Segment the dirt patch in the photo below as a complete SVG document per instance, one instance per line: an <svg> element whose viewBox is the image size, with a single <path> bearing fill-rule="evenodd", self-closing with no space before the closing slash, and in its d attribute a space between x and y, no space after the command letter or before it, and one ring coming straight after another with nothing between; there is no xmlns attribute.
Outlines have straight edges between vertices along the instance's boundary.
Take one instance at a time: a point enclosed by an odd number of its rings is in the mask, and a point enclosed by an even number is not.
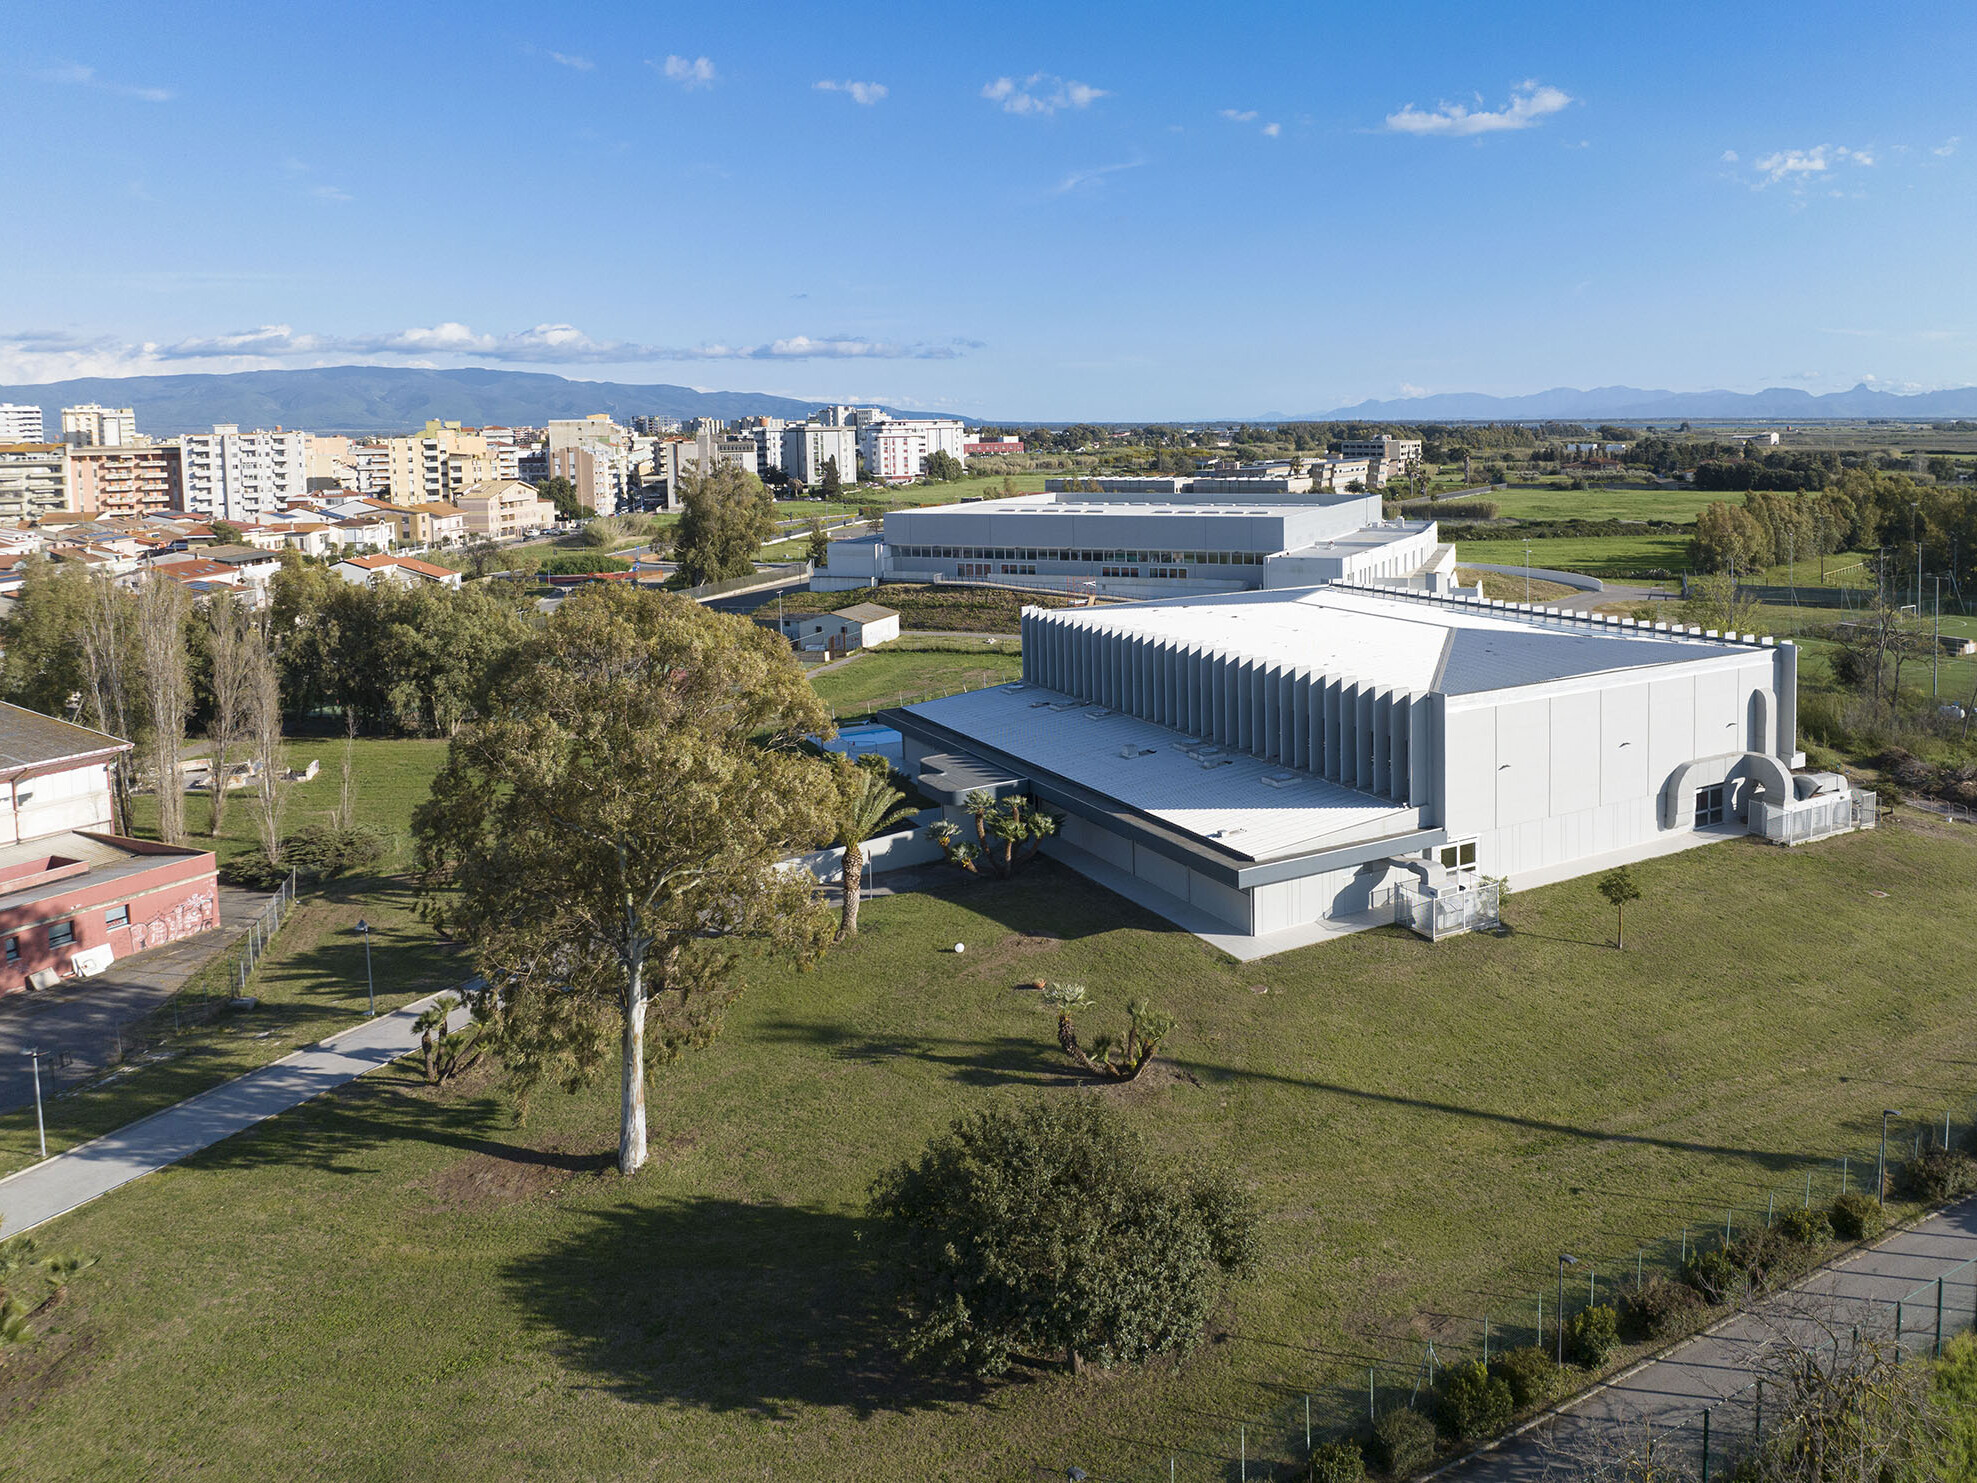
<svg viewBox="0 0 1977 1483"><path fill-rule="evenodd" d="M579 1151L560 1141L540 1148L490 1149L468 1153L424 1182L423 1187L444 1209L459 1210L512 1205L556 1195L572 1183L594 1179L615 1165L614 1151Z"/></svg>
<svg viewBox="0 0 1977 1483"><path fill-rule="evenodd" d="M1172 1062L1157 1057L1129 1082L1093 1081L1094 1087L1112 1100L1128 1103L1158 1095L1175 1086L1200 1087L1201 1083L1194 1073Z"/></svg>
<svg viewBox="0 0 1977 1483"><path fill-rule="evenodd" d="M989 972L1017 962L1024 962L1042 954L1052 952L1061 946L1061 939L1051 934L1011 932L976 957L972 952L963 956L973 959L971 966L980 972Z"/></svg>
<svg viewBox="0 0 1977 1483"><path fill-rule="evenodd" d="M72 1298L56 1308L50 1318L61 1325L58 1330L40 1333L26 1345L9 1346L0 1369L0 1432L29 1415L85 1374L95 1352L95 1343Z"/></svg>

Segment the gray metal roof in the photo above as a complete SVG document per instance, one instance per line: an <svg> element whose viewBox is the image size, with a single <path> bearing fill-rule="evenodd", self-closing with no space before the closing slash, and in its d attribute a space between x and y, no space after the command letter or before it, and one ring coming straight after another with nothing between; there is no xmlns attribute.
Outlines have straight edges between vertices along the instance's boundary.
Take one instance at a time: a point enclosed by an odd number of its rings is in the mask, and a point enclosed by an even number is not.
<svg viewBox="0 0 1977 1483"><path fill-rule="evenodd" d="M129 749L130 744L108 735L11 704L0 703L0 771L37 766L74 757L82 757Z"/></svg>
<svg viewBox="0 0 1977 1483"><path fill-rule="evenodd" d="M834 612L833 616L861 623L867 623L900 616L898 611L875 603L859 603Z"/></svg>

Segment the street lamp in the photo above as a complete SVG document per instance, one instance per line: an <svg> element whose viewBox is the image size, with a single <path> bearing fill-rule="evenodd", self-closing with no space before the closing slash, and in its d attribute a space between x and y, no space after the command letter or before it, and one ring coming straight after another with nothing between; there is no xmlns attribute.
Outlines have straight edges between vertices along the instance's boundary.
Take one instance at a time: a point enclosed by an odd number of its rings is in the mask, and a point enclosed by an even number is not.
<svg viewBox="0 0 1977 1483"><path fill-rule="evenodd" d="M1877 1175L1877 1202L1884 1207L1885 1203L1888 1122L1891 1117L1902 1115L1899 1109L1884 1109L1882 1116L1881 1142Z"/></svg>
<svg viewBox="0 0 1977 1483"><path fill-rule="evenodd" d="M1562 1368L1563 1364L1564 1322L1564 1286L1565 1268L1569 1265L1577 1265L1577 1258L1569 1254L1561 1253L1559 1257L1558 1276L1558 1301L1556 1313L1557 1329L1557 1365Z"/></svg>
<svg viewBox="0 0 1977 1483"><path fill-rule="evenodd" d="M43 1053L37 1048L23 1049L22 1054L32 1058L32 1070L35 1098L40 1157L46 1159L47 1153L41 1089L38 1072L39 1058Z"/></svg>
<svg viewBox="0 0 1977 1483"><path fill-rule="evenodd" d="M1531 546L1529 540L1525 540L1523 544L1524 550L1524 602L1529 605L1531 594L1530 588L1531 578Z"/></svg>
<svg viewBox="0 0 1977 1483"><path fill-rule="evenodd" d="M376 1010L374 980L372 972L371 953L369 942L369 927L366 920L361 917L355 928L363 936L365 951L367 990L369 998L369 1015L375 1018Z"/></svg>

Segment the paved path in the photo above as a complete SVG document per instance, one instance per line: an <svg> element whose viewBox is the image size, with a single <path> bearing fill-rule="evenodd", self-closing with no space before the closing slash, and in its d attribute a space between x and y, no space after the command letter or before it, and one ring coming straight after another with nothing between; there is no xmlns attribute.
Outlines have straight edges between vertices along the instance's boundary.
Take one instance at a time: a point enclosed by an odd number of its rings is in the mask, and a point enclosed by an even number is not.
<svg viewBox="0 0 1977 1483"><path fill-rule="evenodd" d="M1971 1325L1977 1313L1977 1268L1956 1268L1977 1256L1977 1198L1972 1198L1881 1241L1730 1321L1619 1377L1499 1445L1444 1469L1436 1477L1458 1483L1524 1483L1581 1477L1595 1462L1610 1461L1641 1442L1646 1420L1653 1421L1656 1461L1700 1474L1700 1414L1710 1408L1714 1476L1726 1473L1728 1452L1749 1435L1754 1418L1752 1382L1767 1349L1783 1339L1813 1347L1856 1326L1887 1339L1894 1331L1894 1304L1926 1285L1928 1290L1902 1311L1902 1351L1926 1351L1936 1338L1935 1281L1943 1277L1943 1338Z"/></svg>
<svg viewBox="0 0 1977 1483"><path fill-rule="evenodd" d="M0 1237L13 1236L73 1209L120 1186L180 1160L410 1053L419 1045L413 1023L438 994L363 1023L122 1128L0 1180ZM465 1009L456 1012L455 1023L465 1019Z"/></svg>
<svg viewBox="0 0 1977 1483"><path fill-rule="evenodd" d="M67 981L52 988L0 995L0 1112L33 1104L30 1064L19 1052L30 1045L65 1056L67 1062L43 1060L41 1070L44 1095L115 1064L120 1025L145 1015L172 996L207 962L239 941L247 923L267 909L269 895L220 886L221 928L120 959L98 977Z"/></svg>

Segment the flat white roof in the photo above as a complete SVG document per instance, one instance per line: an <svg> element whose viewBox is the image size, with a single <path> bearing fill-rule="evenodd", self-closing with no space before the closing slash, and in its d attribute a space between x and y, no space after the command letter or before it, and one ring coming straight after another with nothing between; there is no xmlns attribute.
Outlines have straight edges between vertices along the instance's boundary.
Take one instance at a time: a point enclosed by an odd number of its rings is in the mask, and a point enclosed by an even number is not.
<svg viewBox="0 0 1977 1483"><path fill-rule="evenodd" d="M908 711L1116 801L1242 858L1262 860L1381 837L1418 827L1419 810L1237 751L1123 713L1082 702L1043 687L1017 682L914 705Z"/></svg>
<svg viewBox="0 0 1977 1483"><path fill-rule="evenodd" d="M1389 598L1333 586L1204 595L1094 609L1052 609L1053 619L1099 632L1163 639L1185 647L1424 693L1465 695L1586 675L1751 654L1749 647L1695 637L1475 608L1455 603Z"/></svg>

